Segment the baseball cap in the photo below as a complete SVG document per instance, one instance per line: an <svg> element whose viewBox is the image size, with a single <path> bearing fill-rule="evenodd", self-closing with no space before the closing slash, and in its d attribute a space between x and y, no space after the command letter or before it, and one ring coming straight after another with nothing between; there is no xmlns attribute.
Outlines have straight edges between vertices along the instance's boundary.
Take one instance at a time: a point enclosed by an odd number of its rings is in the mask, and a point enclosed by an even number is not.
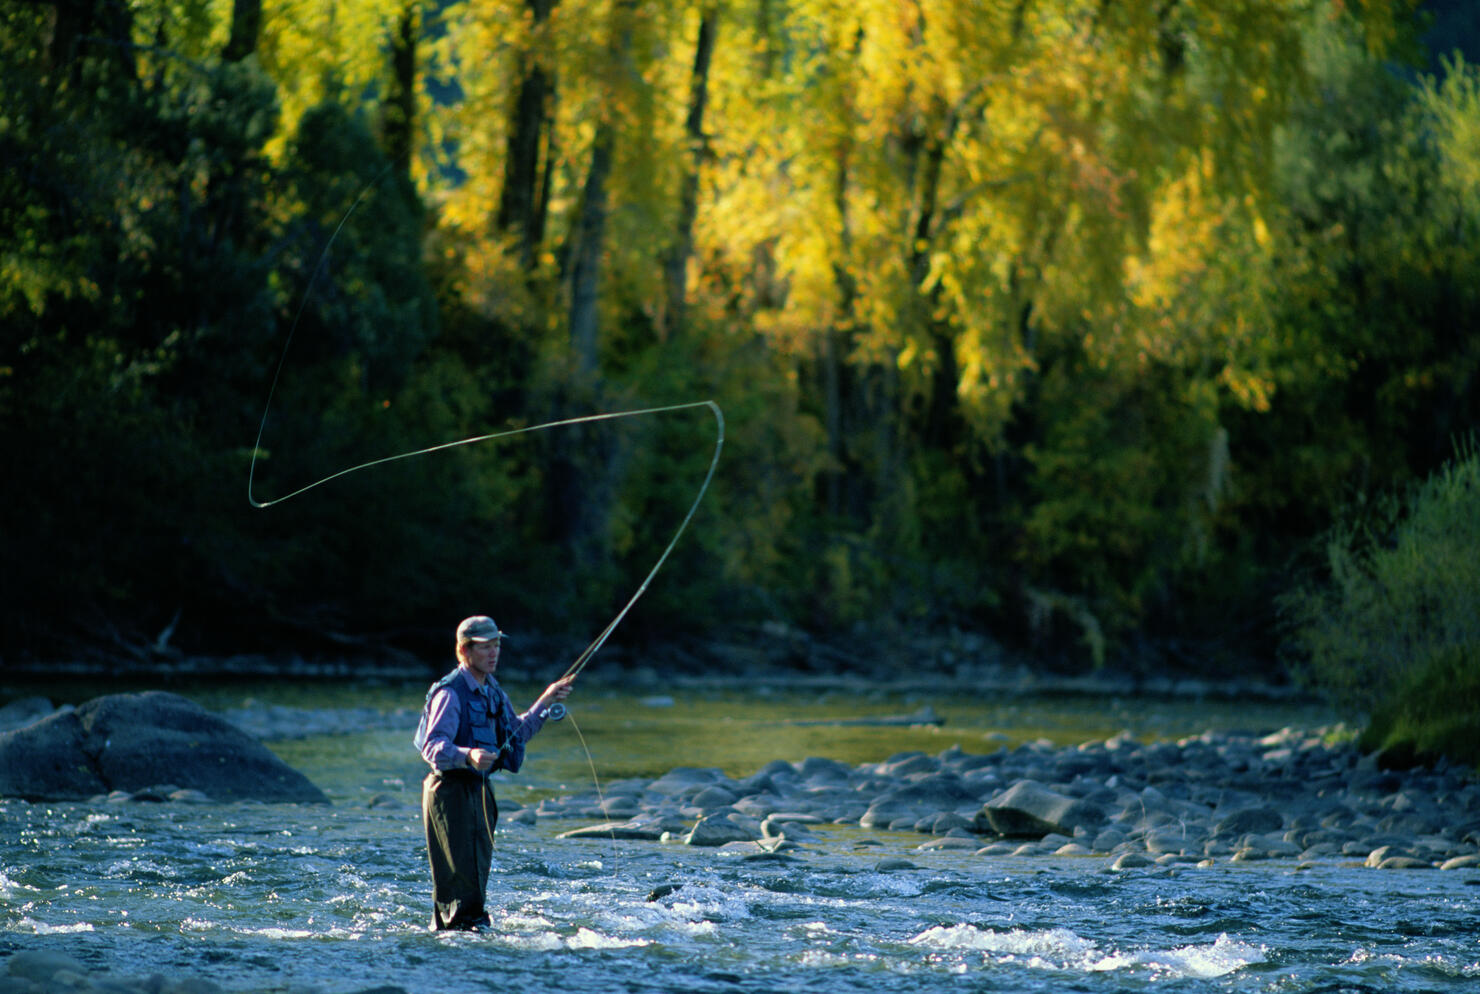
<svg viewBox="0 0 1480 994"><path fill-rule="evenodd" d="M507 636L500 630L492 618L485 616L473 616L463 620L459 625L457 631L457 642L491 642Z"/></svg>

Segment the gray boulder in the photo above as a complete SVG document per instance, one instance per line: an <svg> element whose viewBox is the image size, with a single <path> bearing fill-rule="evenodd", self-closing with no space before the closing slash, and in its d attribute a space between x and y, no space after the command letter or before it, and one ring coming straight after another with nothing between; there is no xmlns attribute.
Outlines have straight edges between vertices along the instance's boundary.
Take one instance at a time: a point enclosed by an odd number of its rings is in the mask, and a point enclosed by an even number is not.
<svg viewBox="0 0 1480 994"><path fill-rule="evenodd" d="M89 751L89 737L75 710L56 712L27 726L0 734L0 796L24 798L30 800L84 799L111 790L92 761Z"/></svg>
<svg viewBox="0 0 1480 994"><path fill-rule="evenodd" d="M47 698L35 696L14 700L0 708L0 731L7 731L24 726L52 713L54 709Z"/></svg>
<svg viewBox="0 0 1480 994"><path fill-rule="evenodd" d="M987 801L977 816L978 828L984 820L991 831L1003 836L1040 838L1051 833L1073 836L1076 828L1096 829L1109 820L1102 809L1090 803L1060 794L1033 780L1020 780L1007 790Z"/></svg>
<svg viewBox="0 0 1480 994"><path fill-rule="evenodd" d="M759 833L725 818L711 816L700 819L684 839L685 843L692 846L721 846L731 842L746 842L755 841Z"/></svg>
<svg viewBox="0 0 1480 994"><path fill-rule="evenodd" d="M37 722L0 735L0 795L36 800L80 800L116 791L134 792L153 785L167 783L217 799L328 803L322 791L300 773L285 764L255 738L183 697L163 691L98 697L71 711L60 711Z"/></svg>

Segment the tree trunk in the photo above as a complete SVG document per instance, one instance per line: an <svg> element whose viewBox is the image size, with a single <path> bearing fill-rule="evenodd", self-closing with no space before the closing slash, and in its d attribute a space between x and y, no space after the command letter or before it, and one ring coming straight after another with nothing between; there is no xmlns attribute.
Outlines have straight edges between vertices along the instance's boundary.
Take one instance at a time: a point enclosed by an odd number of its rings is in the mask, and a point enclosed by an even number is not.
<svg viewBox="0 0 1480 994"><path fill-rule="evenodd" d="M838 317L827 331L822 355L824 396L826 407L824 421L832 464L828 474L826 496L829 514L836 516L857 502L844 489L852 489L849 481L854 479L848 439L850 420L847 416L851 394L848 361L856 319L857 282L850 269L853 243L848 211L851 175L851 146L846 138L836 152L834 202L839 219L839 261L834 263L834 277L838 298Z"/></svg>
<svg viewBox="0 0 1480 994"><path fill-rule="evenodd" d="M707 155L707 144L703 129L709 69L718 27L718 12L714 6L706 6L700 22L691 79L691 92L686 131L690 160L683 172L679 194L679 213L673 245L665 262L667 291L666 330L671 336L683 333L687 293L687 268L693 249L693 228L697 213L699 174Z"/></svg>
<svg viewBox="0 0 1480 994"><path fill-rule="evenodd" d="M230 38L222 54L225 60L231 62L240 62L255 52L259 40L261 21L261 0L235 0L233 7Z"/></svg>
<svg viewBox="0 0 1480 994"><path fill-rule="evenodd" d="M126 79L137 80L137 69L132 41L132 9L128 4L103 0L57 0L49 54L51 66L60 81L63 73L74 82L80 81L81 60L90 55L97 56Z"/></svg>
<svg viewBox="0 0 1480 994"><path fill-rule="evenodd" d="M610 172L614 139L611 125L604 121L598 128L584 189L581 208L576 224L576 243L571 270L570 334L576 374L583 380L595 379L599 364L599 333L598 310L600 282L600 267L607 213L607 182Z"/></svg>
<svg viewBox="0 0 1480 994"><path fill-rule="evenodd" d="M917 316L929 334L937 358L928 399L928 408L920 436L925 444L949 450L960 440L960 424L957 389L960 375L955 353L955 342L949 326L935 317L939 309L939 290L923 291L929 273L929 248L935 240L939 192L945 154L955 125L947 121L936 135L932 135L924 142L923 159L917 201L919 205L911 241L909 264L912 288L919 295Z"/></svg>
<svg viewBox="0 0 1480 994"><path fill-rule="evenodd" d="M547 180L542 178L540 154L545 134L550 128L551 112L550 107L554 94L554 75L546 66L544 31L557 0L526 0L532 19L532 41L529 49L523 52L524 70L512 108L507 139L503 186L496 223L499 230L516 237L522 266L527 270L532 268L543 235ZM550 163L547 157L543 174L547 177Z"/></svg>
<svg viewBox="0 0 1480 994"><path fill-rule="evenodd" d="M570 334L576 375L583 380L595 380L599 365L599 346L598 309L600 285L600 264L603 253L609 199L607 185L612 167L617 125L614 108L607 106L598 124L579 211L573 227L574 250L570 256ZM612 37L608 57L613 68L627 62L632 40L631 16L636 0L621 0L613 11Z"/></svg>
<svg viewBox="0 0 1480 994"><path fill-rule="evenodd" d="M398 174L409 188L416 116L416 98L417 48L420 18L416 0L406 0L392 43L392 77L387 99L382 109L382 138L387 156L394 163Z"/></svg>

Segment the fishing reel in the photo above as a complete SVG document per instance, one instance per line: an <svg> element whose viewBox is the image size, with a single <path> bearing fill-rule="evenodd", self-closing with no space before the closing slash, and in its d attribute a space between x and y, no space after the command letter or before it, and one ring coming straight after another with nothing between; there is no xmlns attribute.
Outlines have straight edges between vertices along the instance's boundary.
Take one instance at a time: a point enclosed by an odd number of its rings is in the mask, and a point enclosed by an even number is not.
<svg viewBox="0 0 1480 994"><path fill-rule="evenodd" d="M562 702L556 702L545 709L544 716L547 720L559 721L566 717L567 713L567 708Z"/></svg>

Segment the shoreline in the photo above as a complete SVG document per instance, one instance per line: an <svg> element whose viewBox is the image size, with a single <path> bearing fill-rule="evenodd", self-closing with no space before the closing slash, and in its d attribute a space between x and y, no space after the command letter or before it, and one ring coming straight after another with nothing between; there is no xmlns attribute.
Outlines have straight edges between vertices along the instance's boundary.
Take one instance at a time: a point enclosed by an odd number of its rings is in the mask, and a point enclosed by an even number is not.
<svg viewBox="0 0 1480 994"><path fill-rule="evenodd" d="M1114 868L1219 861L1359 859L1384 868L1480 868L1480 773L1444 761L1403 770L1383 769L1374 754L1363 754L1346 730L1284 728L1273 732L1209 731L1175 740L1142 742L1128 732L1071 746L1039 740L982 754L953 746L935 755L911 751L854 766L825 756L770 761L750 776L733 777L716 768L676 767L652 779L631 778L525 805L501 799L508 825L592 822L560 833L684 843L752 854L774 854L817 840L809 826L835 824L923 834L921 849L967 849L982 855L1101 855L1115 859ZM303 708L251 702L217 714L263 742L415 728L417 708ZM57 710L39 698L0 708L0 735L7 716L27 724ZM157 787L93 799L94 804L170 800L172 791ZM931 708L910 715L859 720L882 724L932 721ZM186 791L176 801L216 803L199 791Z"/></svg>

